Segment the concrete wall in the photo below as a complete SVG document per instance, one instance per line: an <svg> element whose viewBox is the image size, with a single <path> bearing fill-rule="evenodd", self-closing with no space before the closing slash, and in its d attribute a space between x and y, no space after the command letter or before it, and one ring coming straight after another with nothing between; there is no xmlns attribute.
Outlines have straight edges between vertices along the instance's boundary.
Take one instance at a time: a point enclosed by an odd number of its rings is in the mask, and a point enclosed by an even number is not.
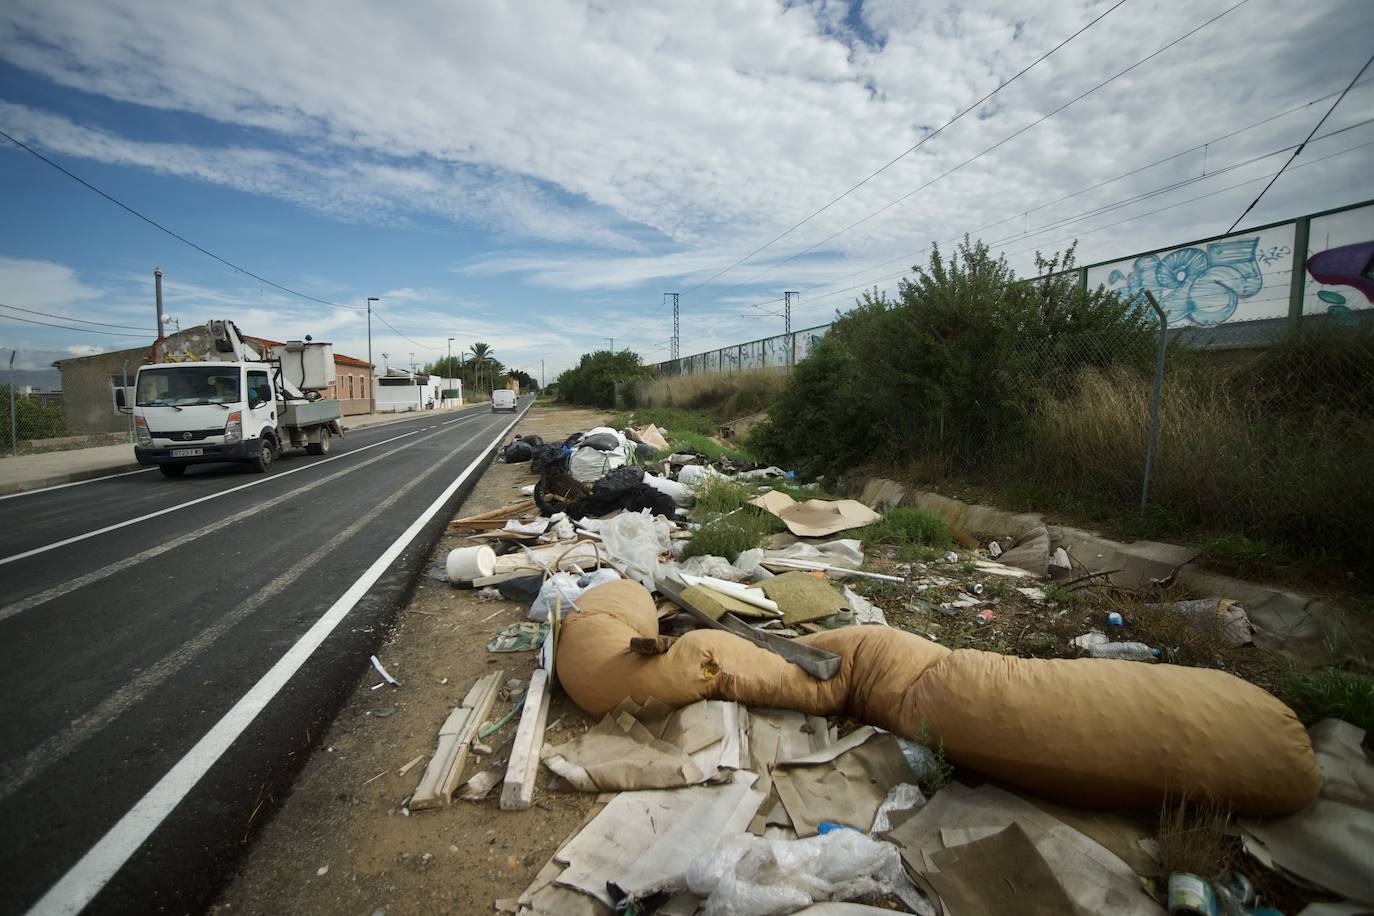
<svg viewBox="0 0 1374 916"><path fill-rule="evenodd" d="M345 364L336 360L336 383L326 391L325 397L340 401L341 412L344 416L367 414L370 408L368 389L371 379L371 372L366 366L356 366Z"/></svg>
<svg viewBox="0 0 1374 916"><path fill-rule="evenodd" d="M129 381L132 386L138 367L145 362L146 348L140 348L63 361L61 368L63 412L69 431L73 433L121 432L128 430L128 419L115 409L113 376L121 374L127 360Z"/></svg>
<svg viewBox="0 0 1374 916"><path fill-rule="evenodd" d="M436 377L431 377L431 381L423 385L392 385L378 384L376 388L377 412L401 412L411 410L424 410L431 400L437 405L439 400L440 380Z"/></svg>

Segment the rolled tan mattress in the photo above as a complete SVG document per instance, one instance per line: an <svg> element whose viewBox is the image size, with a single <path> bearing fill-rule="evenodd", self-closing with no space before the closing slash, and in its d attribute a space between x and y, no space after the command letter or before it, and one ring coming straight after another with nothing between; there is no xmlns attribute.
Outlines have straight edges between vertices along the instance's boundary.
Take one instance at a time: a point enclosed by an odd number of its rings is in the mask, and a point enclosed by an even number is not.
<svg viewBox="0 0 1374 916"><path fill-rule="evenodd" d="M1169 798L1213 799L1246 816L1286 815L1309 805L1321 787L1321 775L1306 732L1294 713L1273 695L1237 677L1215 670L1102 659L1023 659L975 650L954 650L889 627L846 627L797 640L841 655L842 667L834 678L821 682L776 655L728 632L701 629L682 636L663 655L645 656L630 652L630 638L657 636L658 624L652 595L636 582L622 579L587 591L560 628L555 671L569 696L591 715L605 715L628 697L641 704L651 697L676 707L707 698L733 700L754 706L793 709L815 715L845 715L911 738L923 729L952 762L1049 798L1084 807L1157 808Z"/></svg>

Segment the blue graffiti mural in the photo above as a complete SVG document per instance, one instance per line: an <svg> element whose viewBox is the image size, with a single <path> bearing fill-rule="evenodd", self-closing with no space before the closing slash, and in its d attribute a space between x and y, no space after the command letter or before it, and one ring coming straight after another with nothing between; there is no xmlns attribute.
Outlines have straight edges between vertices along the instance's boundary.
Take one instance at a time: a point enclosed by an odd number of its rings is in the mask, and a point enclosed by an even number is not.
<svg viewBox="0 0 1374 916"><path fill-rule="evenodd" d="M1240 302L1259 293L1263 286L1263 278L1257 254L1258 236L1210 242L1204 248L1191 247L1174 250L1160 257L1152 254L1137 258L1129 274L1113 269L1107 281L1113 288L1124 281L1126 294L1133 297L1147 290L1153 294L1166 314L1170 325L1185 322L1202 326L1211 326L1228 320L1235 312Z"/></svg>

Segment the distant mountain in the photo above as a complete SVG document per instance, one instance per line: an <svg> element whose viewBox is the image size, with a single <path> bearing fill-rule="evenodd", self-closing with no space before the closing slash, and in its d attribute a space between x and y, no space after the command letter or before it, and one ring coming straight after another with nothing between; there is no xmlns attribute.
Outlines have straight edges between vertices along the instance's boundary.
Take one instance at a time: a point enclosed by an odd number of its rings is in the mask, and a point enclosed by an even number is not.
<svg viewBox="0 0 1374 916"><path fill-rule="evenodd" d="M18 387L30 386L35 389L45 391L60 390L61 386L60 372L56 369L48 369L34 370L16 369L13 374L14 384ZM0 385L8 386L11 381L10 373L0 361Z"/></svg>

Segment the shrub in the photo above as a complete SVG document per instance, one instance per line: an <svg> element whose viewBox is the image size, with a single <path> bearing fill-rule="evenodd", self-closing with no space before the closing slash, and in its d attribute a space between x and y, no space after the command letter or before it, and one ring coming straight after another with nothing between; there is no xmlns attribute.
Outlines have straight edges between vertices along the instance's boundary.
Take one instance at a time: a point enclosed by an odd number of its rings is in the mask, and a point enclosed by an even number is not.
<svg viewBox="0 0 1374 916"><path fill-rule="evenodd" d="M613 353L603 350L582 355L577 366L564 371L556 381L560 399L575 404L608 408L615 405L617 383L651 377L651 370L642 364L638 354L628 350Z"/></svg>
<svg viewBox="0 0 1374 916"><path fill-rule="evenodd" d="M906 560L915 559L925 548L947 546L952 540L948 528L939 516L925 509L905 507L890 509L879 521L858 530L857 536L865 546L884 546L894 548L900 558Z"/></svg>

